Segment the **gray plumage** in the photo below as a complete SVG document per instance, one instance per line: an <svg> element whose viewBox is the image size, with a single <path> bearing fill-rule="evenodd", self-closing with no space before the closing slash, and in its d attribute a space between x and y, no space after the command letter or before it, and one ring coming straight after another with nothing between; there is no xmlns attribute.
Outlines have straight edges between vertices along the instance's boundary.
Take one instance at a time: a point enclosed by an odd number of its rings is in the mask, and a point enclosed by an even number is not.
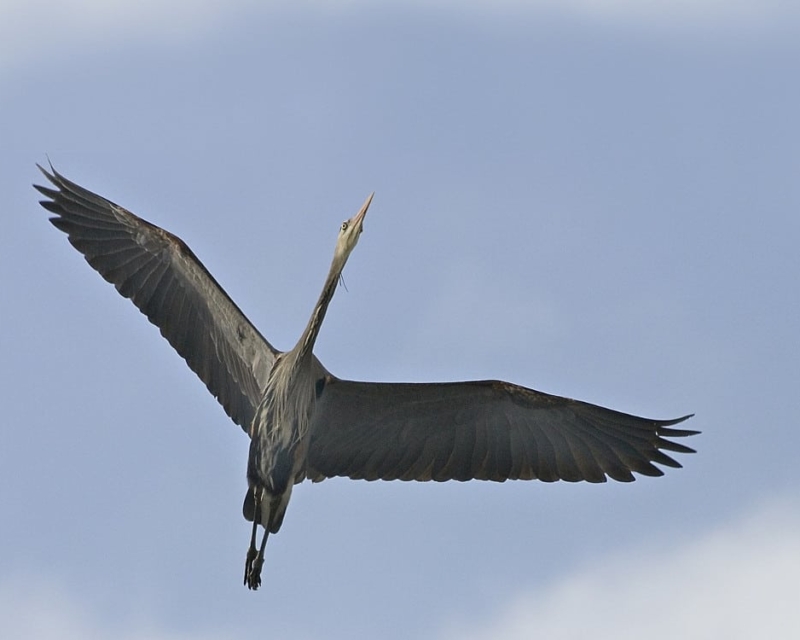
<svg viewBox="0 0 800 640"><path fill-rule="evenodd" d="M98 272L141 310L190 366L230 416L251 437L244 516L254 522L243 581L252 589L259 587L267 534L279 531L294 484L307 478L315 482L335 476L372 480L491 480L526 479L604 482L608 478L625 482L634 481L634 473L650 476L664 475L657 465L681 467L667 452L690 453L694 450L671 439L694 435L696 431L672 428L691 416L668 420L646 419L497 380L441 383L378 383L341 380L326 370L313 353L313 346L345 263L359 238L372 195L354 217L342 224L328 277L308 324L293 350L280 353L255 328L181 239L61 176L56 170L39 168L54 188L33 185L47 198L40 204L56 216L50 220ZM258 526L265 528L260 547L255 546Z"/></svg>

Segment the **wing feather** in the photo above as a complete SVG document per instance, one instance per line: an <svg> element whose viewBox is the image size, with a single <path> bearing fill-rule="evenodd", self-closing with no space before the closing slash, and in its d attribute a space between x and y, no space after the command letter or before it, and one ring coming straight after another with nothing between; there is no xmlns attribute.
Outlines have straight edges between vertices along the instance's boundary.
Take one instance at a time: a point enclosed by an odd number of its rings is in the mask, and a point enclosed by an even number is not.
<svg viewBox="0 0 800 640"><path fill-rule="evenodd" d="M51 166L49 172L39 167L46 178L56 189L34 185L47 199L40 204L55 216L50 221L68 236L70 243L83 254L89 264L143 312L201 379L233 420L247 431L277 352L249 321L183 241L172 234L138 217L108 200L83 188L60 175Z"/></svg>
<svg viewBox="0 0 800 640"><path fill-rule="evenodd" d="M422 384L370 383L330 379L323 388L311 426L306 476L314 481L336 476L364 479L443 480L483 479L487 480L528 479L603 482L609 478L625 482L635 480L634 473L651 476L664 474L656 465L681 466L661 449L691 454L692 449L668 439L694 435L696 431L667 428L691 416L665 421L643 418L497 381Z"/></svg>

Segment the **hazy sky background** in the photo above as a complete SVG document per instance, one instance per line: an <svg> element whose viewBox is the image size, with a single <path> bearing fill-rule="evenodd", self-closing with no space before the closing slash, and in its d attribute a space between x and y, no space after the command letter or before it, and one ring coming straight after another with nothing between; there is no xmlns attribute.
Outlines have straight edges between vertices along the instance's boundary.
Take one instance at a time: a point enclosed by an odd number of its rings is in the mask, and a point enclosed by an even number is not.
<svg viewBox="0 0 800 640"><path fill-rule="evenodd" d="M211 640L231 637L489 639L617 637L788 638L800 637L800 493L796 460L800 442L800 288L800 11L793 3L744 1L398 2L37 2L0 2L0 183L3 199L0 402L6 411L0 441L0 638ZM376 198L318 341L317 354L331 372L351 379L418 381L497 378L643 415L667 419L693 411L697 455L680 457L686 468L630 484L418 484L335 481L297 486L282 531L269 542L262 590L250 594L241 583L250 526L241 518L248 441L152 325L85 264L37 203L35 163L50 159L61 173L181 236L263 333L280 349L293 346L320 291L339 227L374 189Z"/></svg>

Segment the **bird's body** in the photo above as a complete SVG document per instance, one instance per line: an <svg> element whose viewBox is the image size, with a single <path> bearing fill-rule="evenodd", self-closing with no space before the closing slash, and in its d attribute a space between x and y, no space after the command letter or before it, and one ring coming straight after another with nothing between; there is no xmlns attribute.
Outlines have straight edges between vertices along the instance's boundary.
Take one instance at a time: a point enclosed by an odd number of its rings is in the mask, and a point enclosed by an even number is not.
<svg viewBox="0 0 800 640"><path fill-rule="evenodd" d="M296 476L301 475L308 446L308 432L316 401L313 381L287 358L278 358L269 379L264 398L258 408L250 430L251 440L248 459L247 476L250 492L264 492L270 500L261 506L260 513L256 515L247 505L244 516L249 520L256 520L272 533L276 533L280 527L288 499L272 506L272 499L290 493Z"/></svg>
<svg viewBox="0 0 800 640"><path fill-rule="evenodd" d="M652 463L680 467L664 450L688 454L694 450L668 439L693 435L695 431L670 428L690 416L669 420L651 420L500 381L437 383L376 383L341 380L326 370L312 351L346 261L357 243L372 195L354 217L342 223L328 276L308 324L292 351L279 352L257 331L181 239L84 188L39 167L57 190L35 186L47 199L40 204L56 215L52 221L96 270L149 318L201 379L231 417L251 438L247 470L248 487L242 511L253 524L245 571L245 585L258 588L268 534L279 531L294 484L307 478L316 481L335 476L372 480L491 480L526 479L604 482L608 477L621 481L634 481L633 472L654 477L664 473ZM265 529L260 547L256 548L257 527Z"/></svg>

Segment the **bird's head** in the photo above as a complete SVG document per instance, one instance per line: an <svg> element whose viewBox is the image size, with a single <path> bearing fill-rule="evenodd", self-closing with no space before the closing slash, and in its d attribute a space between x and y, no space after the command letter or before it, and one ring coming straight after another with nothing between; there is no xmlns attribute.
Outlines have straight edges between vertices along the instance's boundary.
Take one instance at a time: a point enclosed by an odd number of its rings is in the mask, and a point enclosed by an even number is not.
<svg viewBox="0 0 800 640"><path fill-rule="evenodd" d="M343 261L347 259L357 243L363 228L363 222L375 192L369 195L360 209L355 215L341 224L336 247L336 257Z"/></svg>

